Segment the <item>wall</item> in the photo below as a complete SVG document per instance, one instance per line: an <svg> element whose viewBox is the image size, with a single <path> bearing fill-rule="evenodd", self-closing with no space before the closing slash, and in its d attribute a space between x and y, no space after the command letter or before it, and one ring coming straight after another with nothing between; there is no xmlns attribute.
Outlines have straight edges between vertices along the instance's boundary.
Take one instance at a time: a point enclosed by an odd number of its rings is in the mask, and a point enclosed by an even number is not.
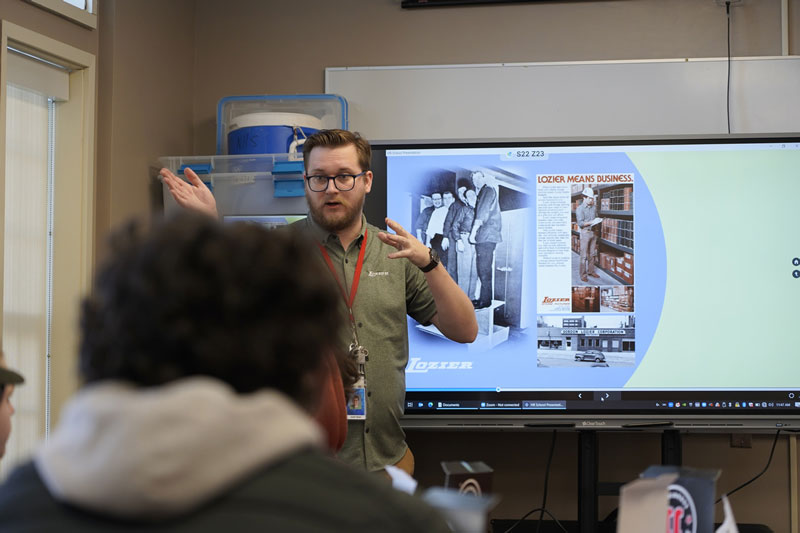
<svg viewBox="0 0 800 533"><path fill-rule="evenodd" d="M20 0L0 0L0 19L6 20L33 31L97 56L99 55L100 35L98 30L85 27L38 7ZM96 180L98 191L103 189L103 180L99 178ZM99 197L95 196L96 214L102 211L103 207L96 204Z"/></svg>
<svg viewBox="0 0 800 533"><path fill-rule="evenodd" d="M240 94L322 93L324 68L346 66L718 57L726 55L726 27L724 11L711 0L600 0L403 10L399 0L296 0L290 3L276 0L103 0L101 7L101 64L98 161L98 216L102 230L130 215L152 210L148 188L154 162L161 155L214 153L216 105L221 97ZM497 469L496 487L504 496L493 517L515 518L539 505L550 433L415 433L408 435L418 461L418 476L424 485L442 483L439 460L481 459ZM718 486L725 491L760 471L766 462L772 437L754 436L752 449L730 449L728 435L687 435L684 444L685 464L724 469ZM789 531L789 477L787 440L780 440L770 472L733 499L734 510L741 522L765 522L778 532ZM732 12L733 55L741 56L780 55L780 0L747 0ZM657 434L608 434L600 435L600 479L606 482L631 480L646 465L660 461ZM576 435L560 433L551 476L548 508L563 520L576 518ZM800 0L790 0L791 53L800 53ZM601 518L614 507L614 498L601 498Z"/></svg>
<svg viewBox="0 0 800 533"><path fill-rule="evenodd" d="M90 53L97 54L99 38L97 30L89 29L21 0L0 0L0 18L8 21Z"/></svg>
<svg viewBox="0 0 800 533"><path fill-rule="evenodd" d="M194 0L138 0L134 1L99 0L97 30L88 29L21 0L0 0L0 17L98 56L98 89L96 185L96 251L101 251L110 228L131 216L148 212L153 208L151 179L157 156L190 153L192 149L192 89L194 66Z"/></svg>
<svg viewBox="0 0 800 533"><path fill-rule="evenodd" d="M630 0L562 2L414 9L400 9L400 0L340 0L334 3L321 0L296 0L289 11L273 0L237 0L221 10L215 0L197 0L196 30L198 75L204 78L195 91L194 153L214 153L216 105L220 97L237 94L268 94L322 92L324 67L514 62L642 59L726 56L726 11L711 0ZM732 10L732 53L738 56L780 55L780 0L750 0ZM800 18L800 0L790 0L794 19ZM793 24L795 38L800 24ZM799 51L796 38L794 52Z"/></svg>
<svg viewBox="0 0 800 533"><path fill-rule="evenodd" d="M216 106L221 97L240 94L322 93L325 67L359 66L703 57L726 56L726 22L723 10L711 0L633 0L501 5L402 10L399 0L296 0L288 11L280 1L241 0L227 4L225 10L214 0L197 0L193 144L194 154L214 153ZM418 477L425 486L443 482L440 460L483 460L496 469L496 488L505 496L491 516L498 518L517 518L540 504L550 433L442 433L411 432L408 439L418 459ZM723 468L719 488L727 491L761 470L769 453L771 436L754 436L752 449L731 449L728 435L688 435L684 443L685 465ZM788 446L785 438L780 441L770 472L732 500L739 521L768 523L776 531L788 531ZM732 11L732 52L738 56L781 55L779 0L747 1ZM600 481L627 481L661 458L657 434L635 434L604 434L600 436ZM562 519L576 519L577 461L577 436L573 433L559 434L550 480L548 508ZM792 53L800 53L800 0L791 0ZM600 498L601 519L616 506L615 498Z"/></svg>
<svg viewBox="0 0 800 533"><path fill-rule="evenodd" d="M152 198L156 189L154 185L158 156L190 153L193 132L191 127L194 54L194 4L192 0L140 0L132 1L102 0L99 23L100 36L98 126L97 246L101 256L107 231L133 215L146 214L159 208Z"/></svg>
<svg viewBox="0 0 800 533"><path fill-rule="evenodd" d="M365 67L327 68L325 90L345 97L349 104L349 126L371 139L462 139L509 138L546 139L569 137L711 134L800 131L800 107L794 106L800 87L800 56L775 56L767 58L723 58L517 63L444 66ZM726 79L730 79L730 97L726 100Z"/></svg>
<svg viewBox="0 0 800 533"><path fill-rule="evenodd" d="M539 3L401 10L399 0L295 0L290 11L276 0L240 0L226 3L224 10L215 0L197 0L195 19L196 81L193 93L193 149L195 154L214 153L216 106L221 97L242 94L283 94L323 92L325 67L357 66L718 57L727 55L725 10L710 0L630 0ZM442 483L440 460L484 460L496 469L496 488L505 495L492 516L498 518L517 518L540 503L550 433L413 433L408 436L418 460L418 477L425 486ZM728 435L688 435L684 443L684 464L723 469L720 490L729 490L764 468L772 437L754 436L752 449L730 449ZM731 500L740 522L765 522L776 531L789 531L788 475L788 446L785 438L780 441L770 472ZM745 0L744 5L732 8L732 52L736 57L781 55L780 0ZM600 436L600 477L601 481L628 481L644 468L660 460L660 442L656 434L609 434ZM576 518L577 462L577 436L572 433L559 434L551 477L548 508L562 519ZM800 53L800 0L790 0L790 53ZM615 507L614 498L600 498L601 518Z"/></svg>
<svg viewBox="0 0 800 533"><path fill-rule="evenodd" d="M109 227L133 214L152 210L150 177L158 155L214 154L216 107L220 98L229 95L318 93L323 91L325 67L382 65L715 57L726 55L726 23L723 9L710 0L603 0L401 10L399 0L294 0L291 10L278 0L168 0L100 0L100 73L98 127L98 246ZM780 55L780 0L750 0L732 10L733 55L741 56ZM800 40L800 0L790 0L791 51L797 53ZM0 0L4 3L29 7L19 0Z"/></svg>

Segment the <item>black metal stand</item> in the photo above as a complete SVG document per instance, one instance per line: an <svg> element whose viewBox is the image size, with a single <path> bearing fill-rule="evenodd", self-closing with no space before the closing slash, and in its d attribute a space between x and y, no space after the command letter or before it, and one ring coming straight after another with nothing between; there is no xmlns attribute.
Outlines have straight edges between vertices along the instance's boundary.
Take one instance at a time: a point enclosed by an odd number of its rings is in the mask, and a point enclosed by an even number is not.
<svg viewBox="0 0 800 533"><path fill-rule="evenodd" d="M603 495L619 495L619 490L623 483L598 483L598 435L596 430L579 431L578 498L578 519L580 533L598 533L598 496ZM661 436L661 461L663 465L671 465L680 466L682 462L682 444L681 435L678 430L664 430Z"/></svg>
<svg viewBox="0 0 800 533"><path fill-rule="evenodd" d="M602 495L619 495L619 489L625 483L619 482L598 482L598 432L594 430L580 430L579 434L578 455L578 522L562 521L562 525L571 533L604 533L616 531L616 524L598 523L598 497ZM682 438L679 430L664 430L661 435L661 465L681 466L682 462ZM548 533L562 531L551 521L544 521L540 530L538 521L531 520L522 522L513 532L525 533L539 530L539 533ZM740 533L772 533L771 528L758 524L738 524ZM514 520L492 520L492 531L504 531L517 522Z"/></svg>
<svg viewBox="0 0 800 533"><path fill-rule="evenodd" d="M681 436L678 430L663 430L661 438L661 464L663 465L682 466L682 443Z"/></svg>
<svg viewBox="0 0 800 533"><path fill-rule="evenodd" d="M598 492L597 488L598 476L598 455L597 430L579 431L578 493L578 520L581 533L595 533L597 529L598 503Z"/></svg>

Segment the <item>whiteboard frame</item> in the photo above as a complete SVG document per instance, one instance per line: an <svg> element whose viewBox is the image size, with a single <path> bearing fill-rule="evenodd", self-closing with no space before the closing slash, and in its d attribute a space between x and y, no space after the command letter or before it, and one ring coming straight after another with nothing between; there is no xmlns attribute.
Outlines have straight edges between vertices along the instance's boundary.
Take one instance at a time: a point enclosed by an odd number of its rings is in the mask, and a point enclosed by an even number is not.
<svg viewBox="0 0 800 533"><path fill-rule="evenodd" d="M684 58L641 60L386 66L336 67L325 68L325 90L348 99L350 128L370 139L473 139L625 137L664 135L727 135L726 96L729 58ZM800 56L731 57L731 133L751 134L800 132L800 106L796 105L800 87Z"/></svg>

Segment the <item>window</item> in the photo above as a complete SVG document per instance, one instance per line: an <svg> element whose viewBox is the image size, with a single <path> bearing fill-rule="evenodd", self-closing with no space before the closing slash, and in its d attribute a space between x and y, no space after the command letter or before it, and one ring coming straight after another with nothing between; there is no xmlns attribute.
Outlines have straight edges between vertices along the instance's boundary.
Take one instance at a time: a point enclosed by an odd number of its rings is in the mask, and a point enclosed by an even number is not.
<svg viewBox="0 0 800 533"><path fill-rule="evenodd" d="M94 112L95 60L93 56L3 20L0 47L0 63L6 67L0 85L0 215L2 221L0 263L3 275L2 294L2 341L8 364L24 373L27 382L15 390L14 400L17 411L5 457L0 465L2 475L27 456L55 422L63 401L78 388L75 373L76 362L78 302L88 289L92 262L94 210L93 197Z"/></svg>
<svg viewBox="0 0 800 533"><path fill-rule="evenodd" d="M635 351L635 341L623 341L622 346L623 351L627 351L631 352Z"/></svg>
<svg viewBox="0 0 800 533"><path fill-rule="evenodd" d="M8 454L13 457L20 455L19 450L28 448L38 440L46 408L43 391L37 385L42 382L42 364L46 352L47 332L48 269L47 254L49 250L47 239L47 211L49 152L48 131L53 107L47 97L24 88L8 84L6 94L6 176L4 221L3 344L9 366L19 369L32 386L19 386L12 399L16 408L12 436L8 444Z"/></svg>

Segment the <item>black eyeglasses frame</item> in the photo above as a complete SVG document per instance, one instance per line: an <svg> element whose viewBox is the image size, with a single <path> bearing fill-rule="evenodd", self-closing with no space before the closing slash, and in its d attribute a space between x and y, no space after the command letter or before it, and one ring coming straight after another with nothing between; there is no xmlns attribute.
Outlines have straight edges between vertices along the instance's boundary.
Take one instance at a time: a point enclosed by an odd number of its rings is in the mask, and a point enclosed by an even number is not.
<svg viewBox="0 0 800 533"><path fill-rule="evenodd" d="M364 170L358 174L340 174L333 176L312 175L308 176L304 176L308 184L309 189L314 192L325 192L330 185L331 180L333 180L335 188L341 192L346 192L352 190L355 186L355 179L364 175L369 171ZM324 188L318 189L313 188L311 184L311 179L321 179L323 178L327 179L326 183ZM352 178L351 185L349 188L343 188L338 181L339 178Z"/></svg>

